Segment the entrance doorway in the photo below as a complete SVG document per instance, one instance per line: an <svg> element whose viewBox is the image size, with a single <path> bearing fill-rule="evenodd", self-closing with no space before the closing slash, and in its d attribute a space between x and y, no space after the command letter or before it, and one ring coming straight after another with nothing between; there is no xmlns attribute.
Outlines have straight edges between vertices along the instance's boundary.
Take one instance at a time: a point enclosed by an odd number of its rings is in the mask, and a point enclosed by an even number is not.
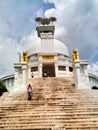
<svg viewBox="0 0 98 130"><path fill-rule="evenodd" d="M43 64L43 66L42 73L43 77L55 77L55 69L54 64Z"/></svg>

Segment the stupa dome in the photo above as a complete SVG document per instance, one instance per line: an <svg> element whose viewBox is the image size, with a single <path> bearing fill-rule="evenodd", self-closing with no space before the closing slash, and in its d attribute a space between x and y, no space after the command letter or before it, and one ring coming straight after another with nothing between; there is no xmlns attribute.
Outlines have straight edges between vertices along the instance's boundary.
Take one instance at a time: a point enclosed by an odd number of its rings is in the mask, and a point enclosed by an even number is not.
<svg viewBox="0 0 98 130"><path fill-rule="evenodd" d="M42 39L38 38L34 40L33 40L31 44L27 50L28 52L28 56L38 53L41 53L41 40ZM68 47L67 49L66 45L58 40L54 39L54 44L53 42L54 49L54 53L62 54L68 56L69 56Z"/></svg>

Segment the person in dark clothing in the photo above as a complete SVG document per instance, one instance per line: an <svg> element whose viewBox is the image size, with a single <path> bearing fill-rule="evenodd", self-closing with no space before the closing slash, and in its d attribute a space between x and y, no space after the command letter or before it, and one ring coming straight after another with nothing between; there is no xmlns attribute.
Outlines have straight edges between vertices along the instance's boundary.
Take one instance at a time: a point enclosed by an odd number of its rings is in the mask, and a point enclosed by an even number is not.
<svg viewBox="0 0 98 130"><path fill-rule="evenodd" d="M32 87L29 83L27 90L28 96L28 100L32 100Z"/></svg>

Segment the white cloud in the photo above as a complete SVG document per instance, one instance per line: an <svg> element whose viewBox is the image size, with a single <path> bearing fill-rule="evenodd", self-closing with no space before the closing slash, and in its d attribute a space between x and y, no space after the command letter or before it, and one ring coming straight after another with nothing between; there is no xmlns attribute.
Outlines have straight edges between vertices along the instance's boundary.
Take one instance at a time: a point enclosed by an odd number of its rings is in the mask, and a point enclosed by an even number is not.
<svg viewBox="0 0 98 130"><path fill-rule="evenodd" d="M9 73L14 69L12 69L13 67L13 63L16 62L18 57L17 56L18 51L22 50L21 49L21 47L17 44L15 40L11 39L12 38L5 39L1 37L0 38L0 49L1 47L0 52L0 65L1 71L0 69L0 74Z"/></svg>
<svg viewBox="0 0 98 130"><path fill-rule="evenodd" d="M82 0L83 1L75 0L43 0L46 2L50 2L55 4L55 8L49 9L45 12L45 16L47 17L51 17L52 16L57 17L57 22L55 23L57 30L56 28L56 33L55 37L59 39L63 42L66 43L70 51L70 53L72 52L73 48L77 48L79 49L80 57L83 59L90 59L94 53L94 49L98 46L98 37L97 39L98 33L98 4L97 0L88 0L90 1ZM62 28L64 30L62 34L61 32ZM62 35L57 35L60 34Z"/></svg>
<svg viewBox="0 0 98 130"><path fill-rule="evenodd" d="M32 42L32 39L36 37L35 30L36 32L36 27L35 17L39 15L43 15L43 10L47 9L45 8L49 8L51 7L47 5L49 4L44 4L42 0L38 1L40 0L31 1L33 0L24 0L20 1L16 0L0 0L0 75L4 75L4 73L8 73L12 72L13 69L14 71L13 63L17 62L18 58L18 52L21 52L22 50L26 50L31 42ZM34 31L34 32L32 31L33 29Z"/></svg>
<svg viewBox="0 0 98 130"><path fill-rule="evenodd" d="M30 44L32 44L33 38L34 40L37 36L35 31L33 32L31 32L33 33L27 36L23 36L18 44L14 39L9 38L5 39L2 37L0 37L0 66L1 70L0 71L0 75L3 74L1 75L6 75L12 73L13 73L14 69L14 63L18 62L19 60L18 53L21 53L21 55L23 50L27 50Z"/></svg>
<svg viewBox="0 0 98 130"><path fill-rule="evenodd" d="M23 46L26 51L30 45L31 43L32 45L33 40L37 38L37 33L38 32L34 31L32 33L27 36L23 36L20 41L19 44L19 45Z"/></svg>
<svg viewBox="0 0 98 130"><path fill-rule="evenodd" d="M37 12L37 17L40 17L38 16L43 17L43 15L44 13L42 8L40 8Z"/></svg>
<svg viewBox="0 0 98 130"><path fill-rule="evenodd" d="M8 69L6 70L8 71L14 67L10 68L10 63L12 67L14 63L17 59L17 53L22 50L28 48L29 45L32 41L32 39L36 38L36 33L35 29L36 23L34 20L36 16L43 16L43 12L46 17L53 17L51 16L57 17L57 21L54 23L56 28L55 33L55 37L63 42L68 45L67 46L70 51L71 54L73 48L78 48L79 50L80 58L84 59L88 59L93 58L98 59L94 57L98 57L96 51L95 50L98 46L98 0L42 0L48 4L50 1L50 3L54 3L55 7L47 10L44 12L42 11L46 9L46 6L43 10L43 3L39 4L38 5L37 0L35 0L35 4L34 5L34 1L31 0L31 4L29 1L25 0L21 2L16 0L4 0L1 2L0 0L0 53L0 69L1 67L0 73L3 73L4 68ZM33 31L30 35L32 29L34 29L34 33ZM98 65L96 62L96 66Z"/></svg>
<svg viewBox="0 0 98 130"><path fill-rule="evenodd" d="M98 62L94 63L90 64L92 65L88 65L88 72L93 74L97 76L98 76Z"/></svg>

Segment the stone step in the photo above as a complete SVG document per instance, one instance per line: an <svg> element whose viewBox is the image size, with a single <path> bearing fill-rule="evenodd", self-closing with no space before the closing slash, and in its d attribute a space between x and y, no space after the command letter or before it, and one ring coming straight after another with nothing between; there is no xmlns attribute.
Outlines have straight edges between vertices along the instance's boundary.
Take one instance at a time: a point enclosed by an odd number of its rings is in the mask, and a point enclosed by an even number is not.
<svg viewBox="0 0 98 130"><path fill-rule="evenodd" d="M50 130L50 128L52 128L57 125L63 125L68 130L90 130L97 130L98 128L98 98L93 94L92 96L92 91L85 91L81 90L81 91L74 88L71 84L73 81L69 79L65 80L64 78L42 78L44 79L38 78L40 79L33 79L29 81L31 82L33 89L33 100L29 101L27 100L27 96L26 89L23 93L22 91L18 93L18 90L17 92L8 94L4 101L0 104L0 126L1 130L5 129L10 130L16 130L14 129L21 130L30 130L28 129L37 130Z"/></svg>
<svg viewBox="0 0 98 130"><path fill-rule="evenodd" d="M81 112L83 113L41 113L43 114L37 113L27 113L23 114L25 113L20 114L18 113L19 114L16 113L3 116L1 115L0 117L2 120L6 118L6 119L9 118L25 118L29 116L29 118L32 117L30 118L34 118L34 117L38 119L39 118L43 118L41 117L47 118L47 117L51 119L53 118L57 119L55 118L62 118L60 119L64 118L62 119L66 118L64 119L69 118L69 119L72 118L77 119L81 118L79 119L83 118L82 119L87 117L88 118L98 118L98 113L96 112L91 112L93 113L89 112L90 113L86 112L85 113Z"/></svg>
<svg viewBox="0 0 98 130"><path fill-rule="evenodd" d="M82 105L78 106L74 105L73 106L71 105L73 107L69 108L70 104L69 106L68 103L66 107L66 105L61 106L63 105L58 105L58 108L57 105L53 106L50 106L46 104L47 105L42 105L38 107L31 105L25 106L27 105L22 106L22 105L16 107L12 106L13 107L9 106L3 106L0 108L0 112L2 112L3 109L3 111L6 110L4 111L9 110L14 110L12 111L16 110L19 111L20 110L31 109L37 111L54 111L58 110L65 111L76 111L74 110L79 111L88 111L92 110L97 111L98 109L95 104L93 107L93 105L91 106L87 105L89 106L80 106Z"/></svg>
<svg viewBox="0 0 98 130"><path fill-rule="evenodd" d="M51 128L56 125L57 125L58 122L55 122L50 124L44 123L43 123L37 124L39 123L35 124L13 124L15 125L11 124L10 126L5 125L5 126L4 125L0 126L0 128L4 129L2 128L6 129L4 127L8 128L7 129L11 130L16 128L19 129L26 129L24 128L32 129L30 128L36 129L38 128L41 129L45 128L43 129L47 128L45 129L50 128ZM94 124L90 123L92 124L87 123L89 124L84 123L86 124L82 123L83 124L79 123L73 123L71 124L64 124L65 128L68 129L72 129L73 130L73 128L76 129L85 129L89 130L90 129L95 130L95 128L98 128L98 125Z"/></svg>
<svg viewBox="0 0 98 130"><path fill-rule="evenodd" d="M86 117L81 117L81 119L73 117L72 118L66 117L62 116L64 117L60 117L60 116L56 118L54 117L50 118L52 117L48 116L46 118L42 116L41 116L38 118L34 117L32 121L30 117L22 118L24 117L20 118L12 117L13 120L12 121L10 117L8 120L5 121L7 122L1 122L3 121L6 119L3 120L1 118L0 124L4 124L11 123L11 122L16 124L16 122L21 123L21 122L25 122L26 120L26 123L31 122L31 123L34 122L32 123L37 122L47 122L56 121L54 120L67 123L68 122L72 123L77 122L81 123L82 122L92 122L93 123L98 122L98 117L93 118L95 117L91 118L88 117L84 118Z"/></svg>
<svg viewBox="0 0 98 130"><path fill-rule="evenodd" d="M8 93L9 92L4 92L2 96L0 96L0 103L7 97Z"/></svg>

